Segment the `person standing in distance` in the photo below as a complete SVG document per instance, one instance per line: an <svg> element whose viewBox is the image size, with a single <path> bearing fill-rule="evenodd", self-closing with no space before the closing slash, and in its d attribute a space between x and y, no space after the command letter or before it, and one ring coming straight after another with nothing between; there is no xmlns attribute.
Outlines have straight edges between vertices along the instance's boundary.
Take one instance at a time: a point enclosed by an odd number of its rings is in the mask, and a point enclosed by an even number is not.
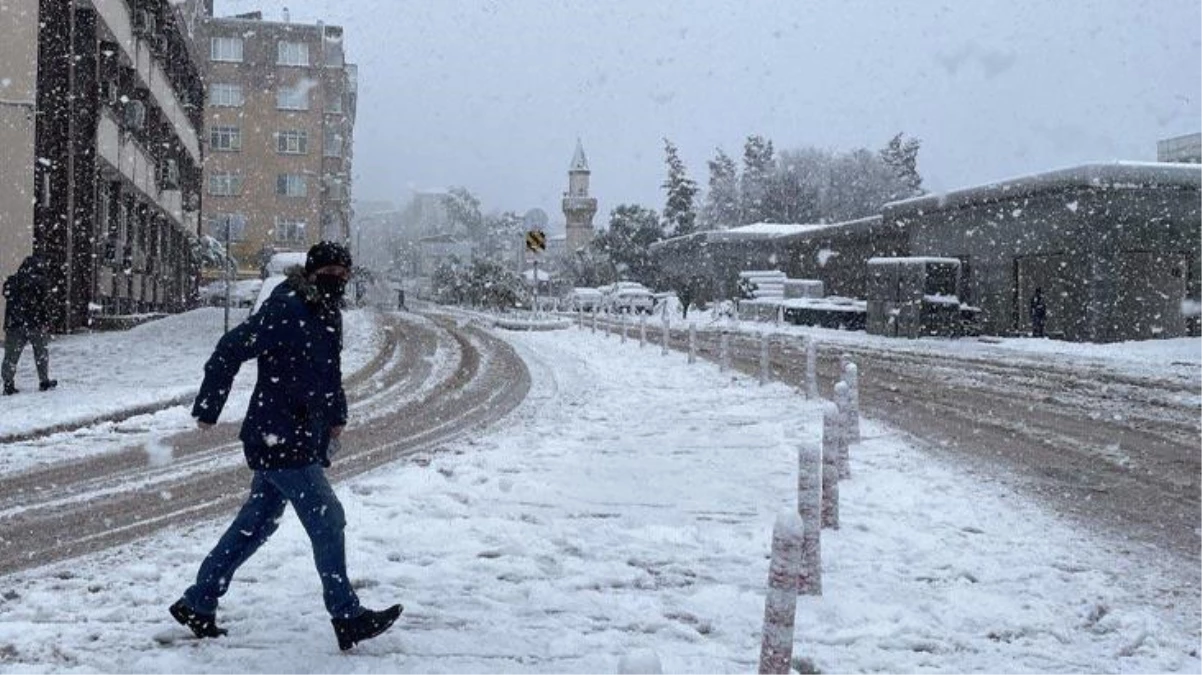
<svg viewBox="0 0 1202 675"><path fill-rule="evenodd" d="M16 369L22 352L26 344L31 344L39 380L39 390L45 391L55 388L58 382L49 378L49 351L47 346L50 324L50 296L49 263L45 258L35 254L26 258L16 273L5 280L2 291L6 302L4 322L5 339L3 364L0 368L4 396L20 393L15 384Z"/></svg>
<svg viewBox="0 0 1202 675"><path fill-rule="evenodd" d="M347 650L360 641L380 635L394 623L403 609L398 603L380 612L362 608L346 571L343 509L324 474L347 420L347 404L341 381L342 316L340 306L353 263L349 251L338 243L323 241L309 249L303 270L295 266L254 315L222 337L205 367L205 377L191 413L203 430L216 424L241 363L257 357L258 377L240 434L247 463L253 473L249 496L232 523L200 566L195 582L169 610L172 616L199 637L217 637L228 633L215 622L218 603L238 568L273 534L287 505L291 503L312 543L315 563L323 588L323 596L340 649Z"/></svg>

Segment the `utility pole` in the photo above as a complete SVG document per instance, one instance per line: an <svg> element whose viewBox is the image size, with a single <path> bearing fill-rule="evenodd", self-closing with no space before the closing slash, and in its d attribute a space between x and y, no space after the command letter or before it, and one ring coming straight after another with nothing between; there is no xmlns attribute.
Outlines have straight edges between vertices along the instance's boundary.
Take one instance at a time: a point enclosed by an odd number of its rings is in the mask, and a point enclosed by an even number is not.
<svg viewBox="0 0 1202 675"><path fill-rule="evenodd" d="M231 279L232 257L230 253L231 229L231 222L232 216L224 213L223 217L225 225L224 232L225 262L225 283L224 322L224 332L228 332L230 325Z"/></svg>

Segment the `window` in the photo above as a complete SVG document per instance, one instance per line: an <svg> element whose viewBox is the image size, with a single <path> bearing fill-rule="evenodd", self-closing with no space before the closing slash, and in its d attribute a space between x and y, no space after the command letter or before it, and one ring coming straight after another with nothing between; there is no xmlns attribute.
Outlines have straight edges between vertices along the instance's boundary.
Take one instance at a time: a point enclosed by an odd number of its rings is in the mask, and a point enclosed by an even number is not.
<svg viewBox="0 0 1202 675"><path fill-rule="evenodd" d="M342 157L343 137L341 133L326 133L324 140L324 157Z"/></svg>
<svg viewBox="0 0 1202 675"><path fill-rule="evenodd" d="M274 233L275 241L279 243L297 244L301 244L305 243L305 239L306 221L300 220L277 217Z"/></svg>
<svg viewBox="0 0 1202 675"><path fill-rule="evenodd" d="M278 44L278 54L277 65L292 66L306 66L310 65L308 43L280 41Z"/></svg>
<svg viewBox="0 0 1202 675"><path fill-rule="evenodd" d="M308 93L309 88L302 83L292 87L286 86L280 86L277 92L277 108L285 110L309 110Z"/></svg>
<svg viewBox="0 0 1202 675"><path fill-rule="evenodd" d="M241 150L241 138L240 127L234 126L213 126L210 131L210 148L215 151L220 151L237 152Z"/></svg>
<svg viewBox="0 0 1202 675"><path fill-rule="evenodd" d="M246 236L246 218L244 214L238 213L213 213L208 218L208 234L218 241L224 242L226 238L226 229L228 224L229 232L229 240L234 241L243 241Z"/></svg>
<svg viewBox="0 0 1202 675"><path fill-rule="evenodd" d="M219 196L237 196L242 193L243 179L242 175L231 173L215 173L210 175L208 190L210 195Z"/></svg>
<svg viewBox="0 0 1202 675"><path fill-rule="evenodd" d="M343 103L341 95L334 95L332 94L326 97L325 112L328 113L339 114L343 112Z"/></svg>
<svg viewBox="0 0 1202 675"><path fill-rule="evenodd" d="M286 130L277 133L277 151L281 154L307 154L307 131L301 130Z"/></svg>
<svg viewBox="0 0 1202 675"><path fill-rule="evenodd" d="M210 57L212 61L235 62L243 62L243 42L241 38L237 37L213 37L210 42L211 48Z"/></svg>
<svg viewBox="0 0 1202 675"><path fill-rule="evenodd" d="M342 239L342 233L340 225L340 220L337 214L330 212L322 212L322 218L321 235L323 240L338 241Z"/></svg>
<svg viewBox="0 0 1202 675"><path fill-rule="evenodd" d="M278 196L295 197L303 197L307 195L307 183L305 176L297 174L279 174L277 177L277 185L276 192Z"/></svg>
<svg viewBox="0 0 1202 675"><path fill-rule="evenodd" d="M220 83L213 83L210 88L210 105L222 107L242 107L244 102L242 87L240 84Z"/></svg>

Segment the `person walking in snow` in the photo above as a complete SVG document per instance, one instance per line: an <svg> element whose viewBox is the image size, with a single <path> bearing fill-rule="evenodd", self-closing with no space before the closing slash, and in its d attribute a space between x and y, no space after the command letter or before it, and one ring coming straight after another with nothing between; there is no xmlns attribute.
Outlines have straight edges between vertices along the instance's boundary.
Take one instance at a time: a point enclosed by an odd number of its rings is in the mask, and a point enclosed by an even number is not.
<svg viewBox="0 0 1202 675"><path fill-rule="evenodd" d="M1034 337L1044 337L1045 333L1046 311L1046 305L1042 293L1042 289L1037 287L1030 302L1030 318L1032 326L1032 332Z"/></svg>
<svg viewBox="0 0 1202 675"><path fill-rule="evenodd" d="M403 610L399 604L377 612L362 607L347 575L344 538L345 514L325 475L347 420L348 410L341 380L342 317L341 304L352 265L350 252L340 244L322 241L309 249L304 267L294 267L256 313L222 337L205 367L205 376L191 413L203 430L216 424L241 363L257 357L258 377L240 434L245 458L253 473L248 498L222 537L201 564L194 584L169 609L170 615L200 638L224 636L227 631L216 624L216 610L237 569L262 546L276 529L287 504L291 504L310 539L325 601L340 649L346 650L389 629Z"/></svg>
<svg viewBox="0 0 1202 675"><path fill-rule="evenodd" d="M3 363L0 369L4 395L12 395L20 392L15 385L15 378L18 362L26 344L32 345L36 369L39 377L39 389L44 392L57 386L57 381L49 378L49 351L47 346L50 326L50 309L49 304L50 284L48 276L49 264L45 258L35 254L26 258L16 273L4 281L2 293L6 301L4 324L5 338Z"/></svg>

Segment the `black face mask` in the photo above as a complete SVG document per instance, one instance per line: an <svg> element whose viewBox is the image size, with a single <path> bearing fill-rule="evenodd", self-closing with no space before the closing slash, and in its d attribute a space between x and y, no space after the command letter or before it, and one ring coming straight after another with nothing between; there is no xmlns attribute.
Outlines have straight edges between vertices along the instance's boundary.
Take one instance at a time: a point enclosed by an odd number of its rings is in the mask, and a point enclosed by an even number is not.
<svg viewBox="0 0 1202 675"><path fill-rule="evenodd" d="M347 281L339 275L329 274L320 274L316 275L314 284L318 291L318 298L320 302L328 307L336 307L342 299L344 294Z"/></svg>

